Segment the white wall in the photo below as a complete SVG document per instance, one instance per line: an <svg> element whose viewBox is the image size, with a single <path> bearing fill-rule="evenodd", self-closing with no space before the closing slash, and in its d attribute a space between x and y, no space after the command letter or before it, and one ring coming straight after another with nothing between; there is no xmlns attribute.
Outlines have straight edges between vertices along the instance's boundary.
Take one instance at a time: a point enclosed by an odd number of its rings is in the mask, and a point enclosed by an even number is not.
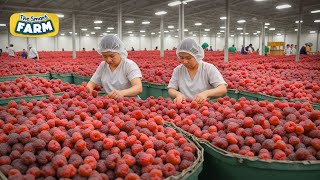
<svg viewBox="0 0 320 180"><path fill-rule="evenodd" d="M40 51L50 51L59 50L60 52L63 47L67 52L72 50L72 36L57 36L55 37L29 38L29 43L35 47ZM133 47L137 50L144 50L145 47L148 50L155 49L156 45L160 50L160 39L158 35L142 37L138 36L124 36L123 39L127 50L131 50L131 47ZM79 43L79 36L76 36L76 50L80 50L84 47L86 50L90 50L93 48L97 49L98 43L101 37L93 36L86 37L81 35ZM209 37L203 37L203 35L200 39L200 44L205 42L212 46L213 50L223 50L225 41L224 37L217 37L213 36ZM13 44L16 51L21 51L22 49L27 47L27 38L19 37L15 37L10 35L10 43ZM301 34L300 46L307 42L313 43L312 51L315 51L316 45L316 40L317 34ZM164 49L168 49L170 50L178 45L179 39L175 37L168 37L166 36L164 40ZM239 51L243 42L243 38L242 34L237 36L229 38L229 48L233 43ZM246 35L245 44L247 45L251 43L255 49L259 47L260 38L256 36L251 36ZM284 41L284 35L279 36L270 33L270 35L266 34L265 40L266 44L269 41ZM290 33L286 35L285 44L296 44L297 33ZM6 46L8 46L8 34L0 34L0 48L4 50ZM186 33L186 37L190 37L199 42L199 36L192 36L188 33ZM319 50L320 48L320 42L319 44Z"/></svg>

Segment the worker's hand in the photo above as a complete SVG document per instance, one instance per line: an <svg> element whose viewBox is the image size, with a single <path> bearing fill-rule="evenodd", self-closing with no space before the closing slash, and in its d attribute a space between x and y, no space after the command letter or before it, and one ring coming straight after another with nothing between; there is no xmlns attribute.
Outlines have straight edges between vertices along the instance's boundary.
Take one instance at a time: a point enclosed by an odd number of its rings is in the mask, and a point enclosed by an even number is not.
<svg viewBox="0 0 320 180"><path fill-rule="evenodd" d="M122 92L117 90L113 90L112 92L108 94L109 98L116 99L123 97L123 93Z"/></svg>
<svg viewBox="0 0 320 180"><path fill-rule="evenodd" d="M206 92L202 92L202 93L197 94L194 99L197 103L201 103L206 100L207 100L208 97Z"/></svg>
<svg viewBox="0 0 320 180"><path fill-rule="evenodd" d="M181 92L180 94L178 94L174 100L175 103L181 102L187 99L186 98Z"/></svg>

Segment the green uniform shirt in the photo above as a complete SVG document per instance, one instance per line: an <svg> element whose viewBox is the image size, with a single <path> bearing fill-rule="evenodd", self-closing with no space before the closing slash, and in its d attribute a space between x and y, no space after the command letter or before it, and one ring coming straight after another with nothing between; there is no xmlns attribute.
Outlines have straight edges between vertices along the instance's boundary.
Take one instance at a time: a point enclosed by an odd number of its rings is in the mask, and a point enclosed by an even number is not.
<svg viewBox="0 0 320 180"><path fill-rule="evenodd" d="M234 47L229 47L228 50L228 52L236 52L236 48Z"/></svg>
<svg viewBox="0 0 320 180"><path fill-rule="evenodd" d="M265 53L267 54L269 51L269 47L267 46L265 46Z"/></svg>

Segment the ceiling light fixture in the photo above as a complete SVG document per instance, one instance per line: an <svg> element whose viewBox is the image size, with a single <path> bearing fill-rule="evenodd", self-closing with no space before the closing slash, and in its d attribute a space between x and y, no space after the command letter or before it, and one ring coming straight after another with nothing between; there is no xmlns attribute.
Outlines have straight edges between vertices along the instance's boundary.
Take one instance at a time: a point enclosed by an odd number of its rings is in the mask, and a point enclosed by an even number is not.
<svg viewBox="0 0 320 180"><path fill-rule="evenodd" d="M201 26L203 24L201 23L195 23L196 26Z"/></svg>
<svg viewBox="0 0 320 180"><path fill-rule="evenodd" d="M93 22L96 24L101 24L103 22L101 20L97 20Z"/></svg>
<svg viewBox="0 0 320 180"><path fill-rule="evenodd" d="M247 21L245 20L238 20L237 23L245 23Z"/></svg>
<svg viewBox="0 0 320 180"><path fill-rule="evenodd" d="M65 16L62 14L58 14L56 15L60 18L63 18Z"/></svg>
<svg viewBox="0 0 320 180"><path fill-rule="evenodd" d="M320 20L314 20L315 23L319 23L320 21Z"/></svg>
<svg viewBox="0 0 320 180"><path fill-rule="evenodd" d="M224 20L228 18L226 17L220 17L220 20Z"/></svg>
<svg viewBox="0 0 320 180"><path fill-rule="evenodd" d="M101 29L101 27L94 27L94 29Z"/></svg>
<svg viewBox="0 0 320 180"><path fill-rule="evenodd" d="M168 13L165 11L158 11L160 12L156 12L155 15L163 15Z"/></svg>
<svg viewBox="0 0 320 180"><path fill-rule="evenodd" d="M125 23L130 24L134 23L134 21L132 20L126 20Z"/></svg>
<svg viewBox="0 0 320 180"><path fill-rule="evenodd" d="M141 23L145 25L147 24L151 24L150 23L149 21L145 21Z"/></svg>
<svg viewBox="0 0 320 180"><path fill-rule="evenodd" d="M320 13L320 10L313 10L315 11L311 11L311 13Z"/></svg>
<svg viewBox="0 0 320 180"><path fill-rule="evenodd" d="M280 5L276 6L276 9L283 9L290 8L292 6L288 4L282 4L284 5Z"/></svg>
<svg viewBox="0 0 320 180"><path fill-rule="evenodd" d="M269 30L275 30L275 28L269 28Z"/></svg>
<svg viewBox="0 0 320 180"><path fill-rule="evenodd" d="M211 30L209 29L204 29L204 31L208 32L209 31Z"/></svg>
<svg viewBox="0 0 320 180"><path fill-rule="evenodd" d="M114 27L109 27L106 29L110 30L114 30Z"/></svg>
<svg viewBox="0 0 320 180"><path fill-rule="evenodd" d="M172 25L168 26L169 29L173 29L174 27L175 26L170 26Z"/></svg>

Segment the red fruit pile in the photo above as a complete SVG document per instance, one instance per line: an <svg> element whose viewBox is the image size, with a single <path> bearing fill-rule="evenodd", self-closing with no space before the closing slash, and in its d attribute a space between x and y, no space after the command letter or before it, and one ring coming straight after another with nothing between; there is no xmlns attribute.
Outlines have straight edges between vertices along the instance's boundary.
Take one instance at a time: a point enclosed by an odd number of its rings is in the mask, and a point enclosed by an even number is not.
<svg viewBox="0 0 320 180"><path fill-rule="evenodd" d="M163 127L164 121L162 117L141 106L145 101L130 99L121 99L117 101L103 97L94 98L83 90L74 91L59 97L50 96L50 98L39 101L32 100L28 103L23 100L18 104L12 100L6 107L0 107L0 171L10 179L59 178L72 178L113 179L117 178L130 179L160 179L179 174L183 170L189 167L196 160L196 147L173 129Z"/></svg>
<svg viewBox="0 0 320 180"><path fill-rule="evenodd" d="M259 56L255 54L251 55L229 54L229 63L223 63L223 52L206 52L204 61L215 65L219 70L228 84L228 88L235 89L244 90L255 93L262 93L273 96L279 97L283 97L291 99L300 99L316 103L320 103L320 62L316 59L319 59L320 55L308 56L301 56L300 62L295 62L294 56ZM0 73L1 76L8 76L24 74L53 73L73 73L83 76L92 76L102 59L100 55L94 51L78 52L76 61L71 58L71 52L40 52L41 61L37 61L20 59L13 61L7 57L0 57L1 68ZM159 51L137 51L135 52L130 52L128 57L136 62L139 66L143 75L143 81L160 84L168 84L174 68L180 64L176 56L175 51L165 51L165 58L159 58Z"/></svg>
<svg viewBox="0 0 320 180"><path fill-rule="evenodd" d="M22 78L18 78L13 81L10 81L0 82L0 98L8 98L12 97L31 96L49 94L73 91L82 87L86 85L86 84L81 85L83 86L71 84L63 82L59 79L53 80L46 80L40 77L34 77L28 78L25 76L20 77ZM101 90L101 86L97 86L95 90Z"/></svg>
<svg viewBox="0 0 320 180"><path fill-rule="evenodd" d="M313 110L310 104L303 104L283 101L283 102L276 101L273 103L266 101L257 102L257 101L249 101L242 97L237 101L228 97L219 98L215 103L206 103L202 106L198 105L195 101L175 104L168 102L168 106L163 109L162 112L164 119L172 122L184 130L198 137L209 141L215 146L233 153L249 156L257 156L262 159L289 160L295 161L298 160L320 160L320 110Z"/></svg>

